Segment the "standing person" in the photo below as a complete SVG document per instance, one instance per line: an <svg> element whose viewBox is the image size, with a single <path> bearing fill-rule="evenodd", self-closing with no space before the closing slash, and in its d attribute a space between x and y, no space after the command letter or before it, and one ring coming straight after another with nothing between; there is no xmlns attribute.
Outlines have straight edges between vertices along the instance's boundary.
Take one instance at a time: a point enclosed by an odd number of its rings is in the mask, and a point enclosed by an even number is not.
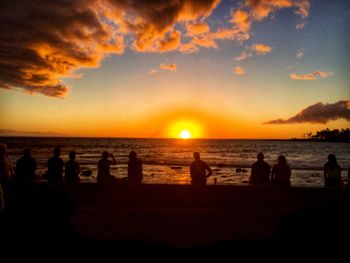
<svg viewBox="0 0 350 263"><path fill-rule="evenodd" d="M271 174L271 181L273 185L286 186L291 186L290 178L291 176L291 169L287 162L286 158L284 155L280 155L278 158L278 163L273 166Z"/></svg>
<svg viewBox="0 0 350 263"><path fill-rule="evenodd" d="M62 182L63 180L63 171L64 163L62 159L60 157L61 150L59 147L55 147L53 151L54 156L49 159L47 163L48 170L47 177L48 182Z"/></svg>
<svg viewBox="0 0 350 263"><path fill-rule="evenodd" d="M133 185L142 183L143 175L142 171L143 171L142 163L141 159L137 158L137 154L135 151L131 151L129 154L128 171L128 183L129 183Z"/></svg>
<svg viewBox="0 0 350 263"><path fill-rule="evenodd" d="M10 182L15 173L14 172L11 162L8 157L7 146L4 144L0 144L0 184L4 187Z"/></svg>
<svg viewBox="0 0 350 263"><path fill-rule="evenodd" d="M102 154L102 159L100 159L98 163L98 167L97 182L102 183L106 183L114 181L115 178L110 174L110 165L114 165L117 164L113 154L111 152L110 154L106 151L105 150ZM107 159L109 158L110 156L112 160Z"/></svg>
<svg viewBox="0 0 350 263"><path fill-rule="evenodd" d="M23 154L23 156L19 159L18 159L16 163L16 167L15 182L17 182L32 183L35 179L36 175L35 173L37 168L37 164L36 160L32 157L32 153L30 148L25 148Z"/></svg>
<svg viewBox="0 0 350 263"><path fill-rule="evenodd" d="M212 171L206 162L202 161L200 158L200 153L198 152L194 152L193 156L195 160L190 164L190 168L191 184L194 185L206 185L207 178L211 176L212 175ZM208 172L208 173L205 172L209 171Z"/></svg>
<svg viewBox="0 0 350 263"><path fill-rule="evenodd" d="M78 182L80 179L79 175L80 173L80 166L78 162L76 161L75 160L76 154L74 151L70 151L69 154L69 159L65 164L65 178L64 176L65 182Z"/></svg>
<svg viewBox="0 0 350 263"><path fill-rule="evenodd" d="M270 178L269 180L270 175L271 167L268 163L264 161L264 154L260 151L257 156L257 162L256 162L252 165L251 174L249 181L252 184L262 185L266 185L270 183Z"/></svg>
<svg viewBox="0 0 350 263"><path fill-rule="evenodd" d="M340 186L342 185L341 174L341 168L337 162L336 157L334 154L329 154L328 157L328 161L324 166L324 174L325 186Z"/></svg>

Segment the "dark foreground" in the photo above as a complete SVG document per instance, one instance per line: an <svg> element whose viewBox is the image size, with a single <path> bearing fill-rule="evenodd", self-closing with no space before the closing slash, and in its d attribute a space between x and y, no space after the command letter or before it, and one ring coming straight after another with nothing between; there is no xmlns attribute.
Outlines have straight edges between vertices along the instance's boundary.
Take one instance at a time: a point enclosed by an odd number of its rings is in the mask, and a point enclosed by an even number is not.
<svg viewBox="0 0 350 263"><path fill-rule="evenodd" d="M295 248L323 247L329 251L347 247L350 237L350 189L308 188L287 188L240 186L215 186L195 187L188 185L144 185L132 187L122 184L107 185L89 184L63 185L59 186L43 183L31 185L12 185L6 195L7 206L0 216L0 236L2 251L28 251L36 253L40 250L60 254L78 253L87 257L92 253L115 253L121 255L126 254L130 257L144 255L171 254L175 255L191 253L203 255L210 254L232 256L243 253L246 257L255 256L245 251L256 251L269 256L274 250L299 251Z"/></svg>

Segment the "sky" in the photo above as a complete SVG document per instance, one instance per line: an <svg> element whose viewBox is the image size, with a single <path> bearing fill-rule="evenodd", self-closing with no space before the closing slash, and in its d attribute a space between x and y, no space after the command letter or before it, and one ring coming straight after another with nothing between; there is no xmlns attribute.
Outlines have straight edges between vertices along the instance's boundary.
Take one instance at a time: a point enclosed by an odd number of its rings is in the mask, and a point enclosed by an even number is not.
<svg viewBox="0 0 350 263"><path fill-rule="evenodd" d="M283 139L300 138L303 134L327 128L334 129L350 128L350 1L282 0L243 0L239 1L219 0L154 0L150 1L112 0L80 0L34 1L5 0L0 3L0 135L112 137L175 138L186 128L193 138Z"/></svg>

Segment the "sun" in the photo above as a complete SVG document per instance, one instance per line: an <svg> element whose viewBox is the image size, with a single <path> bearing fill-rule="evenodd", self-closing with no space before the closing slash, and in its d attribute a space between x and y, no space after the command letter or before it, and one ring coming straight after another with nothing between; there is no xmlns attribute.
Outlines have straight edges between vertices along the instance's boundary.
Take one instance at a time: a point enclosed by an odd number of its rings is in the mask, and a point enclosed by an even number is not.
<svg viewBox="0 0 350 263"><path fill-rule="evenodd" d="M179 133L180 138L184 139L188 139L192 137L192 135L190 131L186 129L183 129L180 133L180 135Z"/></svg>
<svg viewBox="0 0 350 263"><path fill-rule="evenodd" d="M177 119L175 120L174 120L170 123L169 124L167 128L167 137L172 138L189 139L198 138L202 138L203 136L203 130L202 126L197 120L191 119Z"/></svg>

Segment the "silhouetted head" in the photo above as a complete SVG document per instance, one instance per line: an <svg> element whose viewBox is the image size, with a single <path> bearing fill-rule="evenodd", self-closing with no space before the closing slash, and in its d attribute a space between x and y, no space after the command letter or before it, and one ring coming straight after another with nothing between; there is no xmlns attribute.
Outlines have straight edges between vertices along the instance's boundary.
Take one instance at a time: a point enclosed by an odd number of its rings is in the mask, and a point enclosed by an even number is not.
<svg viewBox="0 0 350 263"><path fill-rule="evenodd" d="M199 152L195 152L194 151L193 156L195 160L199 160L200 158L200 153Z"/></svg>
<svg viewBox="0 0 350 263"><path fill-rule="evenodd" d="M59 147L55 147L57 148L54 148L53 152L54 156L58 156L56 157L60 156L61 150Z"/></svg>
<svg viewBox="0 0 350 263"><path fill-rule="evenodd" d="M259 152L257 156L257 160L261 161L264 160L264 154L261 152Z"/></svg>
<svg viewBox="0 0 350 263"><path fill-rule="evenodd" d="M134 151L131 151L129 154L129 159L136 159L137 155L138 154Z"/></svg>
<svg viewBox="0 0 350 263"><path fill-rule="evenodd" d="M76 156L76 155L75 151L70 151L69 154L69 158L70 160L74 160Z"/></svg>
<svg viewBox="0 0 350 263"><path fill-rule="evenodd" d="M0 144L0 158L2 159L6 157L7 155L7 148L6 144Z"/></svg>
<svg viewBox="0 0 350 263"><path fill-rule="evenodd" d="M103 151L102 156L103 159L108 159L109 155L108 151Z"/></svg>
<svg viewBox="0 0 350 263"><path fill-rule="evenodd" d="M334 164L338 163L337 162L336 157L334 154L330 154L329 153L328 158L329 163Z"/></svg>
<svg viewBox="0 0 350 263"><path fill-rule="evenodd" d="M30 157L31 155L31 149L29 148L25 148L23 152L23 155L26 157Z"/></svg>
<svg viewBox="0 0 350 263"><path fill-rule="evenodd" d="M285 156L284 155L280 155L278 158L278 163L283 165L287 165L287 161Z"/></svg>

